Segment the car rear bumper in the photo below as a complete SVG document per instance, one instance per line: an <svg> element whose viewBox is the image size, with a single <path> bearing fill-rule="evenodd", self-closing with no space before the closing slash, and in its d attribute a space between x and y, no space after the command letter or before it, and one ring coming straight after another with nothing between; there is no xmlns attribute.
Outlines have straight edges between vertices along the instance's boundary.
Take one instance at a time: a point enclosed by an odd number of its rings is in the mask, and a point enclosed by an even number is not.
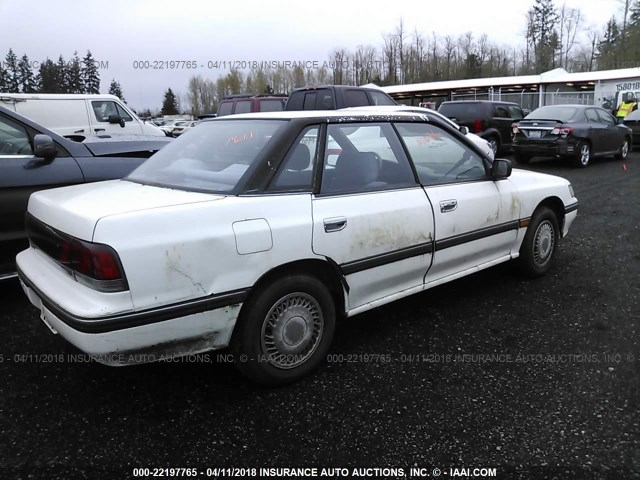
<svg viewBox="0 0 640 480"><path fill-rule="evenodd" d="M516 154L532 156L568 156L578 154L577 144L574 142L570 142L561 140L549 141L543 140L539 141L513 142L513 150Z"/></svg>
<svg viewBox="0 0 640 480"><path fill-rule="evenodd" d="M18 255L18 273L23 290L33 305L40 310L40 317L50 329L99 362L114 366L151 362L189 354L194 354L226 347L229 343L234 326L247 291L238 291L140 311L126 311L113 314L99 314L112 308L107 299L115 294L102 294L105 298L105 303L94 302L93 312L78 314L78 306L64 306L64 301L73 301L85 287L77 283L71 290L55 266L40 256L45 255L30 248ZM32 273L37 282L31 278Z"/></svg>

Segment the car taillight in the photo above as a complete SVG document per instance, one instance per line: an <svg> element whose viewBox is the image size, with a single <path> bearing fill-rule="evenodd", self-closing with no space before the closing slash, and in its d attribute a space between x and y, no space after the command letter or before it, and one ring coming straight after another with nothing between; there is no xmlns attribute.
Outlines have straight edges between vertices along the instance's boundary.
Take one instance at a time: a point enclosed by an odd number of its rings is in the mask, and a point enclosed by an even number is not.
<svg viewBox="0 0 640 480"><path fill-rule="evenodd" d="M574 130L573 128L567 127L555 127L551 132L552 135L560 135L564 137L565 137L571 134Z"/></svg>
<svg viewBox="0 0 640 480"><path fill-rule="evenodd" d="M127 283L117 253L108 245L86 242L76 239L70 238L63 240L59 247L57 260L63 265L70 270L78 282L100 291L109 292L123 291L127 289Z"/></svg>
<svg viewBox="0 0 640 480"><path fill-rule="evenodd" d="M515 136L518 132L519 134L519 124L512 124L512 131Z"/></svg>
<svg viewBox="0 0 640 480"><path fill-rule="evenodd" d="M479 119L478 119L474 121L473 126L473 132L476 133L481 132L483 129L483 121Z"/></svg>

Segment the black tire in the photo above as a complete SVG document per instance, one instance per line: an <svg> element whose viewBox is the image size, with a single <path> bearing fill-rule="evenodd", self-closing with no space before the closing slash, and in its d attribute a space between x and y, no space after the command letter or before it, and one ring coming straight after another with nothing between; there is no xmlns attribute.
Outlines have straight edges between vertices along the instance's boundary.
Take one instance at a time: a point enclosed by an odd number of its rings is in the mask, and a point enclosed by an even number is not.
<svg viewBox="0 0 640 480"><path fill-rule="evenodd" d="M532 157L522 154L516 153L514 156L515 161L520 164L527 164L530 162L531 158Z"/></svg>
<svg viewBox="0 0 640 480"><path fill-rule="evenodd" d="M572 158L572 162L573 166L581 168L585 168L590 165L592 154L591 145L587 142L578 142L576 149L578 153Z"/></svg>
<svg viewBox="0 0 640 480"><path fill-rule="evenodd" d="M629 152L631 147L630 143L630 139L627 137L625 137L619 151L614 157L617 160L625 160L628 155Z"/></svg>
<svg viewBox="0 0 640 480"><path fill-rule="evenodd" d="M553 211L546 207L539 207L534 213L530 222L519 252L517 263L519 270L525 275L532 278L538 277L544 275L553 265L560 238L560 234L557 217Z"/></svg>
<svg viewBox="0 0 640 480"><path fill-rule="evenodd" d="M327 287L316 278L302 274L295 274L277 280L252 296L243 306L233 336L231 345L236 365L243 374L254 382L269 386L282 385L296 381L307 375L324 361L334 334L336 318L334 301Z"/></svg>

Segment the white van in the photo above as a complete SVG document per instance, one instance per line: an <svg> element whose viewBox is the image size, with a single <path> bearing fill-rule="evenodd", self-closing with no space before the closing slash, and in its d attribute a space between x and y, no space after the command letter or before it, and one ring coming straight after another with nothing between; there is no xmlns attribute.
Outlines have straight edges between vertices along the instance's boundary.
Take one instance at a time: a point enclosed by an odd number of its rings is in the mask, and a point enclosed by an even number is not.
<svg viewBox="0 0 640 480"><path fill-rule="evenodd" d="M64 136L83 135L117 134L136 135L152 135L165 136L164 132L150 122L145 122L141 120L117 97L113 95L93 94L10 94L0 93L0 105L27 117Z"/></svg>

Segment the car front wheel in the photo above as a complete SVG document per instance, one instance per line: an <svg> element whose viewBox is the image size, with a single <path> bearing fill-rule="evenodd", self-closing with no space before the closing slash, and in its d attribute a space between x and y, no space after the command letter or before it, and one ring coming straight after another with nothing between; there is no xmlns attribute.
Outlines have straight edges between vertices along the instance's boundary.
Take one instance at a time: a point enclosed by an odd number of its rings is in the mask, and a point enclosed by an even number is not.
<svg viewBox="0 0 640 480"><path fill-rule="evenodd" d="M621 147L619 151L615 156L616 159L621 160L625 160L629 152L629 149L630 143L628 138L625 138Z"/></svg>
<svg viewBox="0 0 640 480"><path fill-rule="evenodd" d="M592 153L590 144L586 142L579 142L577 149L577 155L573 159L573 166L584 168L588 166L590 162Z"/></svg>
<svg viewBox="0 0 640 480"><path fill-rule="evenodd" d="M546 207L540 207L535 212L530 222L522 244L520 250L520 254L518 260L518 265L523 273L530 277L538 277L543 275L551 268L560 237L557 217L553 211Z"/></svg>
<svg viewBox="0 0 640 480"><path fill-rule="evenodd" d="M297 381L315 369L325 358L331 343L335 327L336 314L334 302L330 293L324 284L315 278L305 275L297 274L282 278L269 285L247 301L243 307L234 334L232 345L236 365L243 374L255 382L267 385L281 385Z"/></svg>

